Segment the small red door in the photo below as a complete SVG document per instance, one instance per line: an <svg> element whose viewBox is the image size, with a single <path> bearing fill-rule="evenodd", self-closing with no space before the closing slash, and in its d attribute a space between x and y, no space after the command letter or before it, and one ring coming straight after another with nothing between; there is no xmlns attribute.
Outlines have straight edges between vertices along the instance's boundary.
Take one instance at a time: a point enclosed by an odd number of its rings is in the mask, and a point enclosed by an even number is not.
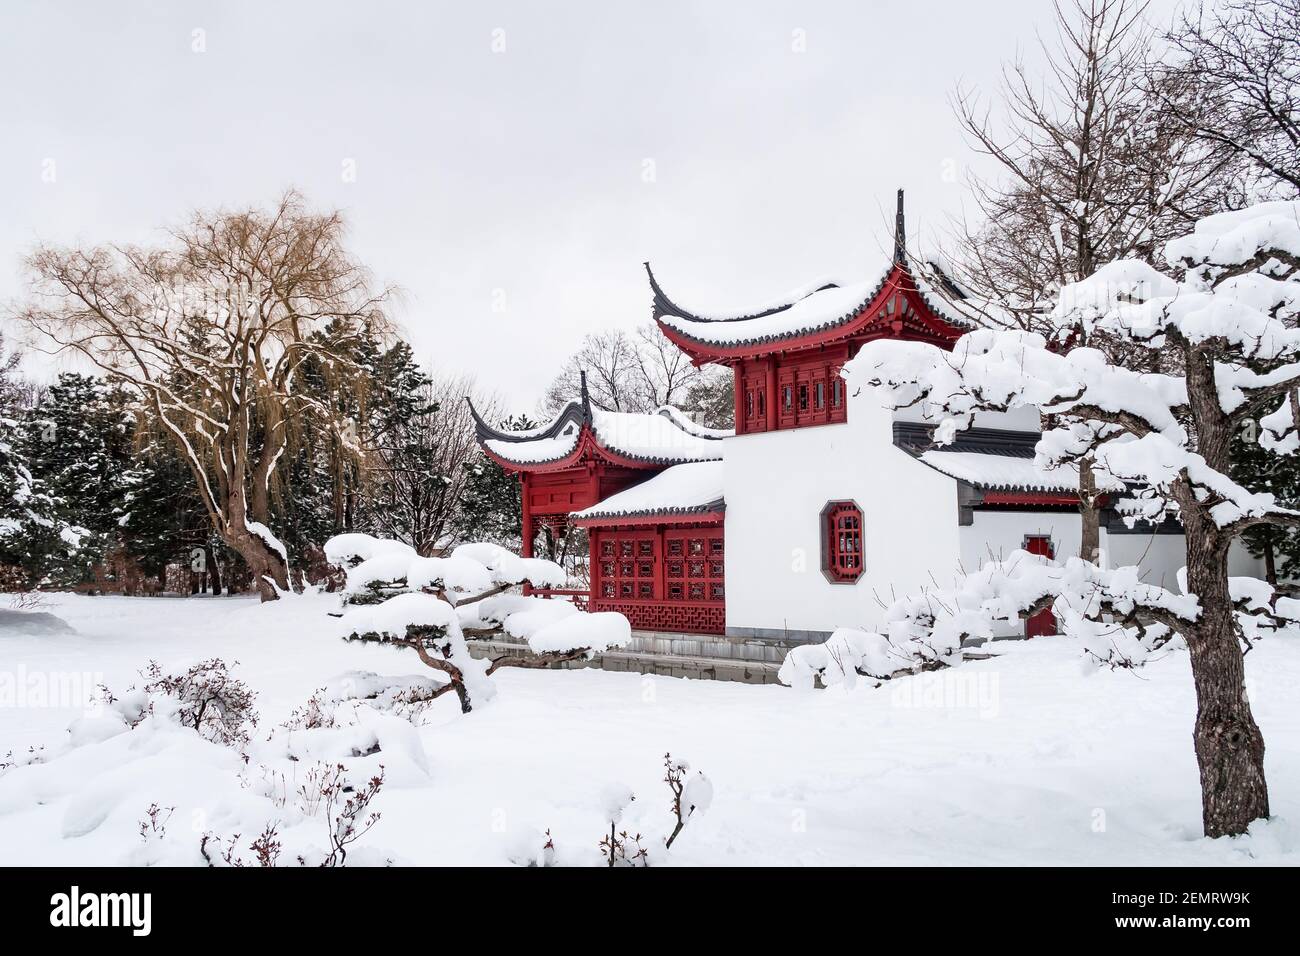
<svg viewBox="0 0 1300 956"><path fill-rule="evenodd" d="M1055 618L1050 608L1041 611L1026 619L1025 626L1025 638L1057 634L1057 627ZM1024 550L1032 554L1044 556L1050 560L1054 558L1054 545L1049 535L1029 535L1025 537Z"/></svg>

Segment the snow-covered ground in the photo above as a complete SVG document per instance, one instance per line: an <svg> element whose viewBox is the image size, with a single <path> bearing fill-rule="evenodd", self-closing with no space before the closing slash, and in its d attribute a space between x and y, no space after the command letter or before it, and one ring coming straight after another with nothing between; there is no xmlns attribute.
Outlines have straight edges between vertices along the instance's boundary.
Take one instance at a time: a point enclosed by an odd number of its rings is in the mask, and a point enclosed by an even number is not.
<svg viewBox="0 0 1300 956"><path fill-rule="evenodd" d="M402 864L507 864L516 846L549 827L561 863L601 863L596 843L608 829L601 798L611 785L628 785L638 797L620 823L656 844L672 827L661 761L668 750L710 776L715 794L709 811L689 824L664 862L675 864L1282 864L1300 861L1300 647L1284 639L1264 640L1247 659L1253 707L1267 741L1267 770L1274 818L1238 840L1202 840L1197 772L1191 738L1194 704L1186 653L1175 654L1136 673L1084 671L1076 646L1061 638L999 644L1000 658L871 688L802 693L780 687L683 680L595 670L497 672L498 697L463 717L452 694L436 700L416 735L351 763L386 766L388 779L372 806L383 818L358 844ZM76 628L75 634L0 632L0 754L42 744L51 753L66 745L68 723L85 712L67 696L102 681L120 695L152 657L165 668L219 655L260 695L254 744L333 676L358 669L393 675L430 674L409 651L337 640L334 596L307 596L260 607L254 600L89 598L68 595L46 607ZM277 818L277 805L238 781L252 772L233 751L196 740L192 731L148 733L141 729L0 775L0 864L199 863L198 836L206 830L226 834ZM150 803L174 808L164 849L141 839L140 824ZM286 845L309 836L322 822L286 823Z"/></svg>

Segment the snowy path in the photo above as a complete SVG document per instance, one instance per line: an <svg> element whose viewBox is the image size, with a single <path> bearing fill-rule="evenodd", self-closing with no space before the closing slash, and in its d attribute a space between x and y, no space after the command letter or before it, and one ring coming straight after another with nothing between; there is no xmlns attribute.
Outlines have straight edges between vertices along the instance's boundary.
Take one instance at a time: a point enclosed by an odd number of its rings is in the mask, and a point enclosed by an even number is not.
<svg viewBox="0 0 1300 956"><path fill-rule="evenodd" d="M551 829L563 858L593 857L602 828L600 790L624 782L638 794L627 822L652 840L668 830L667 790L660 781L663 752L686 758L712 778L716 795L709 813L689 827L672 852L676 864L1145 864L1296 863L1300 850L1300 645L1266 640L1247 658L1253 704L1264 733L1274 819L1240 840L1212 843L1199 838L1199 795L1190 735L1194 706L1185 654L1152 665L1141 675L1083 671L1073 646L1061 638L1006 645L1002 658L898 682L896 687L798 694L785 688L652 677L595 670L497 673L498 699L463 718L450 697L439 700L420 733L431 770L428 776L396 774L375 803L384 818L364 841L412 864L505 863L509 843L525 828ZM90 673L120 692L152 656L165 665L220 655L257 691L263 729L279 721L333 675L358 668L399 675L422 671L414 655L381 647L350 645L324 635L333 598L310 597L263 607L245 599L135 599L64 596L48 607L78 629L75 635L24 636L0 632L0 674ZM176 801L179 821L193 795L178 781L145 776L88 836L64 837L70 797L30 798L16 789L25 767L0 778L0 863L120 863L140 842L136 826L148 802ZM16 706L0 702L0 753L34 744L58 745L77 707Z"/></svg>

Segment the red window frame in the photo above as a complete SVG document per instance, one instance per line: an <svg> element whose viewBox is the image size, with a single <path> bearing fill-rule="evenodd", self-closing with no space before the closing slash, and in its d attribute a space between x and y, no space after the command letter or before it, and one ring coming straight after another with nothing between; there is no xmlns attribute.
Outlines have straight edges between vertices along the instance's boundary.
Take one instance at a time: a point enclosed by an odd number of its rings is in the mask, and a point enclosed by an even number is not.
<svg viewBox="0 0 1300 956"><path fill-rule="evenodd" d="M865 569L865 562L863 545L864 525L862 512L856 503L850 500L828 502L821 514L822 536L822 568L827 579L833 583L856 583Z"/></svg>

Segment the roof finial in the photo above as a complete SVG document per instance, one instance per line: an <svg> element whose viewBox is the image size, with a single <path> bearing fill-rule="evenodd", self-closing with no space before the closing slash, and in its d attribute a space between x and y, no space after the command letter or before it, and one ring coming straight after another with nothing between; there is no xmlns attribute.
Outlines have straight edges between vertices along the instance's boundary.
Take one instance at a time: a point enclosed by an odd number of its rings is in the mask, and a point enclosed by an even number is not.
<svg viewBox="0 0 1300 956"><path fill-rule="evenodd" d="M899 265L906 265L905 228L904 199L904 190L900 187L897 192L897 205L895 229L895 239L894 262Z"/></svg>
<svg viewBox="0 0 1300 956"><path fill-rule="evenodd" d="M580 403L585 415L589 415L590 408L586 374L585 370L580 370Z"/></svg>

